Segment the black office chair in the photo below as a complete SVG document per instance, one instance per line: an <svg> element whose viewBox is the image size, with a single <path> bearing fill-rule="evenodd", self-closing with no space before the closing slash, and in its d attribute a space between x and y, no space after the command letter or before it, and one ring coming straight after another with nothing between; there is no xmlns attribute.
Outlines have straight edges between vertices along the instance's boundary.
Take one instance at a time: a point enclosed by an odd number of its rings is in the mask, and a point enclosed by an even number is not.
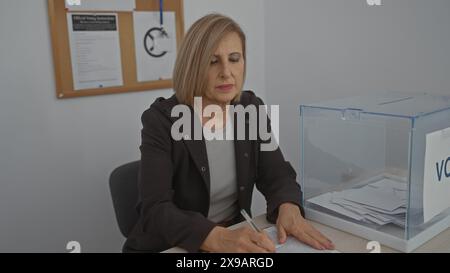
<svg viewBox="0 0 450 273"><path fill-rule="evenodd" d="M138 199L138 174L140 161L134 161L120 166L113 170L110 176L109 183L113 204L119 228L122 234L127 238L136 223L139 217L135 207Z"/></svg>

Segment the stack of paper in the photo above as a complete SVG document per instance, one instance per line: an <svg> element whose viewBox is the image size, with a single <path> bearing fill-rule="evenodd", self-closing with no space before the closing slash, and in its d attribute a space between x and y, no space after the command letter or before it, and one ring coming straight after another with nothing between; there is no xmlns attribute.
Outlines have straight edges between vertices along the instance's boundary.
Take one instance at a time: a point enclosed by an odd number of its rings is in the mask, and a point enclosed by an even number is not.
<svg viewBox="0 0 450 273"><path fill-rule="evenodd" d="M407 197L406 192L406 183L396 181L386 178L360 188L350 189L338 192L330 192L307 200L314 204L358 221L381 226L391 223L403 227L405 226L406 206Z"/></svg>

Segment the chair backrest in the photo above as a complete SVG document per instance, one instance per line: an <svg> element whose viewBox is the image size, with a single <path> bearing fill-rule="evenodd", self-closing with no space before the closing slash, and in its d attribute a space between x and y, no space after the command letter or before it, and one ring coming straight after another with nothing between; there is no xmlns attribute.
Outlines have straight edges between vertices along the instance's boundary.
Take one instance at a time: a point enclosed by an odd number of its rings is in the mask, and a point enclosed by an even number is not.
<svg viewBox="0 0 450 273"><path fill-rule="evenodd" d="M110 176L109 183L113 204L119 228L122 234L127 238L137 221L139 216L136 207L138 196L138 174L140 161L134 161L120 166L113 170Z"/></svg>

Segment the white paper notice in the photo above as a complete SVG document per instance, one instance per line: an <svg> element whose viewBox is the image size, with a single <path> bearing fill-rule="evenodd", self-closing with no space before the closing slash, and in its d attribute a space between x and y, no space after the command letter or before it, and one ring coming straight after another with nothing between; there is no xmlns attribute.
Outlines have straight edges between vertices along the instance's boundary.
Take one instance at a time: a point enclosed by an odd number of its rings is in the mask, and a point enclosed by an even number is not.
<svg viewBox="0 0 450 273"><path fill-rule="evenodd" d="M164 22L164 30L168 35L163 35L160 26L160 16L159 12L133 12L134 23L137 72L137 77L139 82L146 81L150 81L162 79L171 79L173 67L176 56L176 41L175 18L174 12L164 12L163 16Z"/></svg>
<svg viewBox="0 0 450 273"><path fill-rule="evenodd" d="M106 87L123 85L120 49L117 14L106 14L108 13L96 14L67 13L67 17L69 30L69 36L74 86L75 90Z"/></svg>
<svg viewBox="0 0 450 273"><path fill-rule="evenodd" d="M133 11L135 8L135 0L66 0L65 7L71 11Z"/></svg>
<svg viewBox="0 0 450 273"><path fill-rule="evenodd" d="M428 221L435 216L450 207L450 128L447 129L427 134L426 139L425 164L424 169L424 187L423 196L424 222Z"/></svg>

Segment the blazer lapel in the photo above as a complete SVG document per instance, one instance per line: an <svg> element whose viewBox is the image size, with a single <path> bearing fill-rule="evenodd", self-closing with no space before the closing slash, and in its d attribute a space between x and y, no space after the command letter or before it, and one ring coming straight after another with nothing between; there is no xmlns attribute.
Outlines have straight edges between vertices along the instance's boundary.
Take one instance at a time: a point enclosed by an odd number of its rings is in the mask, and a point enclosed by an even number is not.
<svg viewBox="0 0 450 273"><path fill-rule="evenodd" d="M248 184L249 180L250 158L251 144L251 140L237 140L237 118L235 112L234 117L234 141L236 164L236 172L238 185L238 189L241 191L245 190ZM246 115L245 120L245 128L248 133L248 119Z"/></svg>
<svg viewBox="0 0 450 273"><path fill-rule="evenodd" d="M210 193L210 179L209 166L207 158L207 154L205 141L202 137L202 140L183 140L190 153L191 157L200 173L202 177L206 187L208 194Z"/></svg>
<svg viewBox="0 0 450 273"><path fill-rule="evenodd" d="M200 126L201 140L195 140L195 122L199 122L197 118L197 121L192 107L189 107L191 111L191 135L185 135L182 140L185 144L188 150L195 165L202 177L207 190L208 194L210 193L210 177L208 160L205 141L201 130L201 124ZM172 117L171 114L172 107L177 104L177 100L175 98L174 105L170 105L170 107L165 109L165 110L173 124L178 118L176 117Z"/></svg>

